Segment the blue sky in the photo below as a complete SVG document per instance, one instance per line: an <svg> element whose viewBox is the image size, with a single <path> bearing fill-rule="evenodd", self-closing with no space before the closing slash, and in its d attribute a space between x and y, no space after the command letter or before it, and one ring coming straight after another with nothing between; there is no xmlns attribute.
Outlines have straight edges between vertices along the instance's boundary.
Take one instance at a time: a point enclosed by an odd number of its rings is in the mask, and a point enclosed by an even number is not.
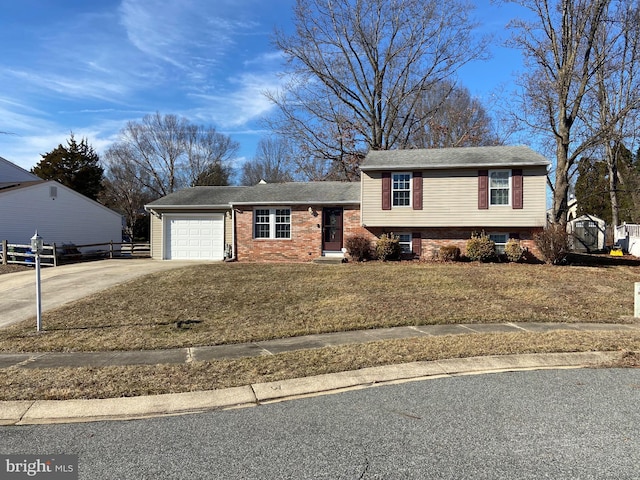
<svg viewBox="0 0 640 480"><path fill-rule="evenodd" d="M66 142L72 130L77 138L86 137L100 154L117 138L118 131L130 120L137 121L147 114L156 112L182 115L194 123L215 126L218 131L229 135L241 145L239 162L252 157L259 139L269 132L262 130L260 119L268 115L272 107L261 92L278 89L284 62L269 41L275 25L289 30L293 0L0 0L0 130L12 135L0 135L0 155L28 170L41 159L41 155ZM520 53L501 46L507 35L505 25L518 12L517 7L494 6L487 0L477 0L475 17L481 24L481 32L495 34L491 61L470 64L460 72L459 81L489 106L493 103L492 96L502 87L510 88L513 73L521 68Z"/></svg>

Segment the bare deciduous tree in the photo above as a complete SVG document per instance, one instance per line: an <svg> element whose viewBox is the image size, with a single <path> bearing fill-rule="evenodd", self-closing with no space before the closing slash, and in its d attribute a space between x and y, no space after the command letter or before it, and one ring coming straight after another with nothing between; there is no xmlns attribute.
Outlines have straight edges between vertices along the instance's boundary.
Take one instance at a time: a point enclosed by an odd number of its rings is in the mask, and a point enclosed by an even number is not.
<svg viewBox="0 0 640 480"><path fill-rule="evenodd" d="M482 57L487 42L473 38L474 24L468 19L472 6L461 0L297 0L294 12L295 33L288 35L281 31L276 32L275 43L284 54L290 67L291 81L281 93L270 92L269 97L279 108L280 115L272 123L273 130L297 142L303 154L315 164L328 162L327 175L351 180L358 177L358 164L369 149L388 149L409 146L412 135L426 124L428 116L418 108L422 98L435 85L454 74L459 67L472 60Z"/></svg>
<svg viewBox="0 0 640 480"><path fill-rule="evenodd" d="M139 180L156 198L197 183L199 179L207 178L206 173L223 167L228 169L228 162L237 152L239 145L228 137L217 132L213 126L205 127L192 124L184 118L175 115L155 113L144 117L141 122L129 122L121 132L119 140L106 151L105 156L110 164L133 162L140 175Z"/></svg>
<svg viewBox="0 0 640 480"><path fill-rule="evenodd" d="M104 188L100 196L101 203L121 213L125 219L125 232L132 240L145 233L143 228L140 224L146 216L143 206L154 198L153 194L143 185L151 183L144 178L145 174L141 171L140 167L129 159L107 156L107 167L105 173Z"/></svg>
<svg viewBox="0 0 640 480"><path fill-rule="evenodd" d="M506 0L527 8L536 17L534 21L516 20L510 25L514 30L513 45L521 49L526 59L527 72L520 78L522 90L517 117L536 134L545 135L552 140L555 153L555 172L549 183L553 193L553 223L566 223L568 195L571 179L579 158L601 145L608 127L601 125L596 128L585 122L593 105L588 100L588 94L596 87L598 73L612 64L614 52L597 46L606 45L611 41L607 28L614 19L611 12L613 0Z"/></svg>
<svg viewBox="0 0 640 480"><path fill-rule="evenodd" d="M445 81L431 87L431 94L422 96L421 102L417 105L417 111L427 120L422 128L415 131L411 136L409 146L415 148L442 148L498 145L502 143L494 128L492 119L478 99L472 97L467 88L454 86L451 82Z"/></svg>
<svg viewBox="0 0 640 480"><path fill-rule="evenodd" d="M596 70L594 88L589 91L588 101L591 108L587 108L585 122L593 131L594 135L600 135L602 139L600 148L607 167L608 191L611 207L611 223L616 227L620 221L620 204L618 196L619 186L624 180L617 167L626 153L623 143L633 144L636 136L637 112L640 105L640 84L638 76L640 67L640 11L636 2L622 1L614 5L607 20L603 26L595 46L596 58L602 59L603 65Z"/></svg>
<svg viewBox="0 0 640 480"><path fill-rule="evenodd" d="M294 171L295 167L291 147L286 139L278 137L268 137L260 140L258 144L256 154L253 159L248 161L243 165L242 170L241 185L256 185L262 180L268 183L276 183L293 181L295 176Z"/></svg>

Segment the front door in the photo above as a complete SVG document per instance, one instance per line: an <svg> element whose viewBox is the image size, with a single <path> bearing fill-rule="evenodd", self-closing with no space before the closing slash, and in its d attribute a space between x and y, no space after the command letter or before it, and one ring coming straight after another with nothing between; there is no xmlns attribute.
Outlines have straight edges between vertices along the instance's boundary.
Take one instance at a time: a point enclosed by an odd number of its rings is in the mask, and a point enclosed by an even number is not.
<svg viewBox="0 0 640 480"><path fill-rule="evenodd" d="M343 244L343 208L323 208L323 251L341 251Z"/></svg>

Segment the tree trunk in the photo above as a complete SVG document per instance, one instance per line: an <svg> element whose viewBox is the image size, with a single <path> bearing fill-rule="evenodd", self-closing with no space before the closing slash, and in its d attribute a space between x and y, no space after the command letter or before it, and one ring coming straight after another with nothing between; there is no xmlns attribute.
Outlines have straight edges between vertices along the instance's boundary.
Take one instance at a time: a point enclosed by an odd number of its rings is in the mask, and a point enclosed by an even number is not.
<svg viewBox="0 0 640 480"><path fill-rule="evenodd" d="M607 141L606 150L606 160L609 178L609 190L611 205L611 222L614 227L618 226L619 222L619 205L617 193L618 187L617 155L617 147L615 150Z"/></svg>

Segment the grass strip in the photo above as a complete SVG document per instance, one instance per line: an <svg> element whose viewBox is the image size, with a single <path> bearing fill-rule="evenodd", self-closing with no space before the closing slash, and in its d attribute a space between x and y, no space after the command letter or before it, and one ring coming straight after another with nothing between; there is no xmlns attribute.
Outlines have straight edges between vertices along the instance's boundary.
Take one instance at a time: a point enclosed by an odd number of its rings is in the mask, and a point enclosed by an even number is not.
<svg viewBox="0 0 640 480"><path fill-rule="evenodd" d="M123 397L220 389L229 387L359 369L367 367L422 361L490 355L563 352L606 351L640 352L640 333L628 332L591 332L557 331L546 333L514 333L461 335L438 337L422 337L289 352L271 356L178 365L135 366L91 368L28 369L12 368L0 370L0 400L55 400ZM635 354L627 353L621 366L634 366L639 364Z"/></svg>
<svg viewBox="0 0 640 480"><path fill-rule="evenodd" d="M602 322L618 323L633 322L633 286L638 277L638 267L557 267L546 265L511 264L371 262L336 266L305 264L219 264L197 265L155 274L117 286L55 310L43 313L44 334L35 334L35 320L0 329L0 351L10 352L131 350L172 348L249 342L313 334L410 325L519 322Z"/></svg>

